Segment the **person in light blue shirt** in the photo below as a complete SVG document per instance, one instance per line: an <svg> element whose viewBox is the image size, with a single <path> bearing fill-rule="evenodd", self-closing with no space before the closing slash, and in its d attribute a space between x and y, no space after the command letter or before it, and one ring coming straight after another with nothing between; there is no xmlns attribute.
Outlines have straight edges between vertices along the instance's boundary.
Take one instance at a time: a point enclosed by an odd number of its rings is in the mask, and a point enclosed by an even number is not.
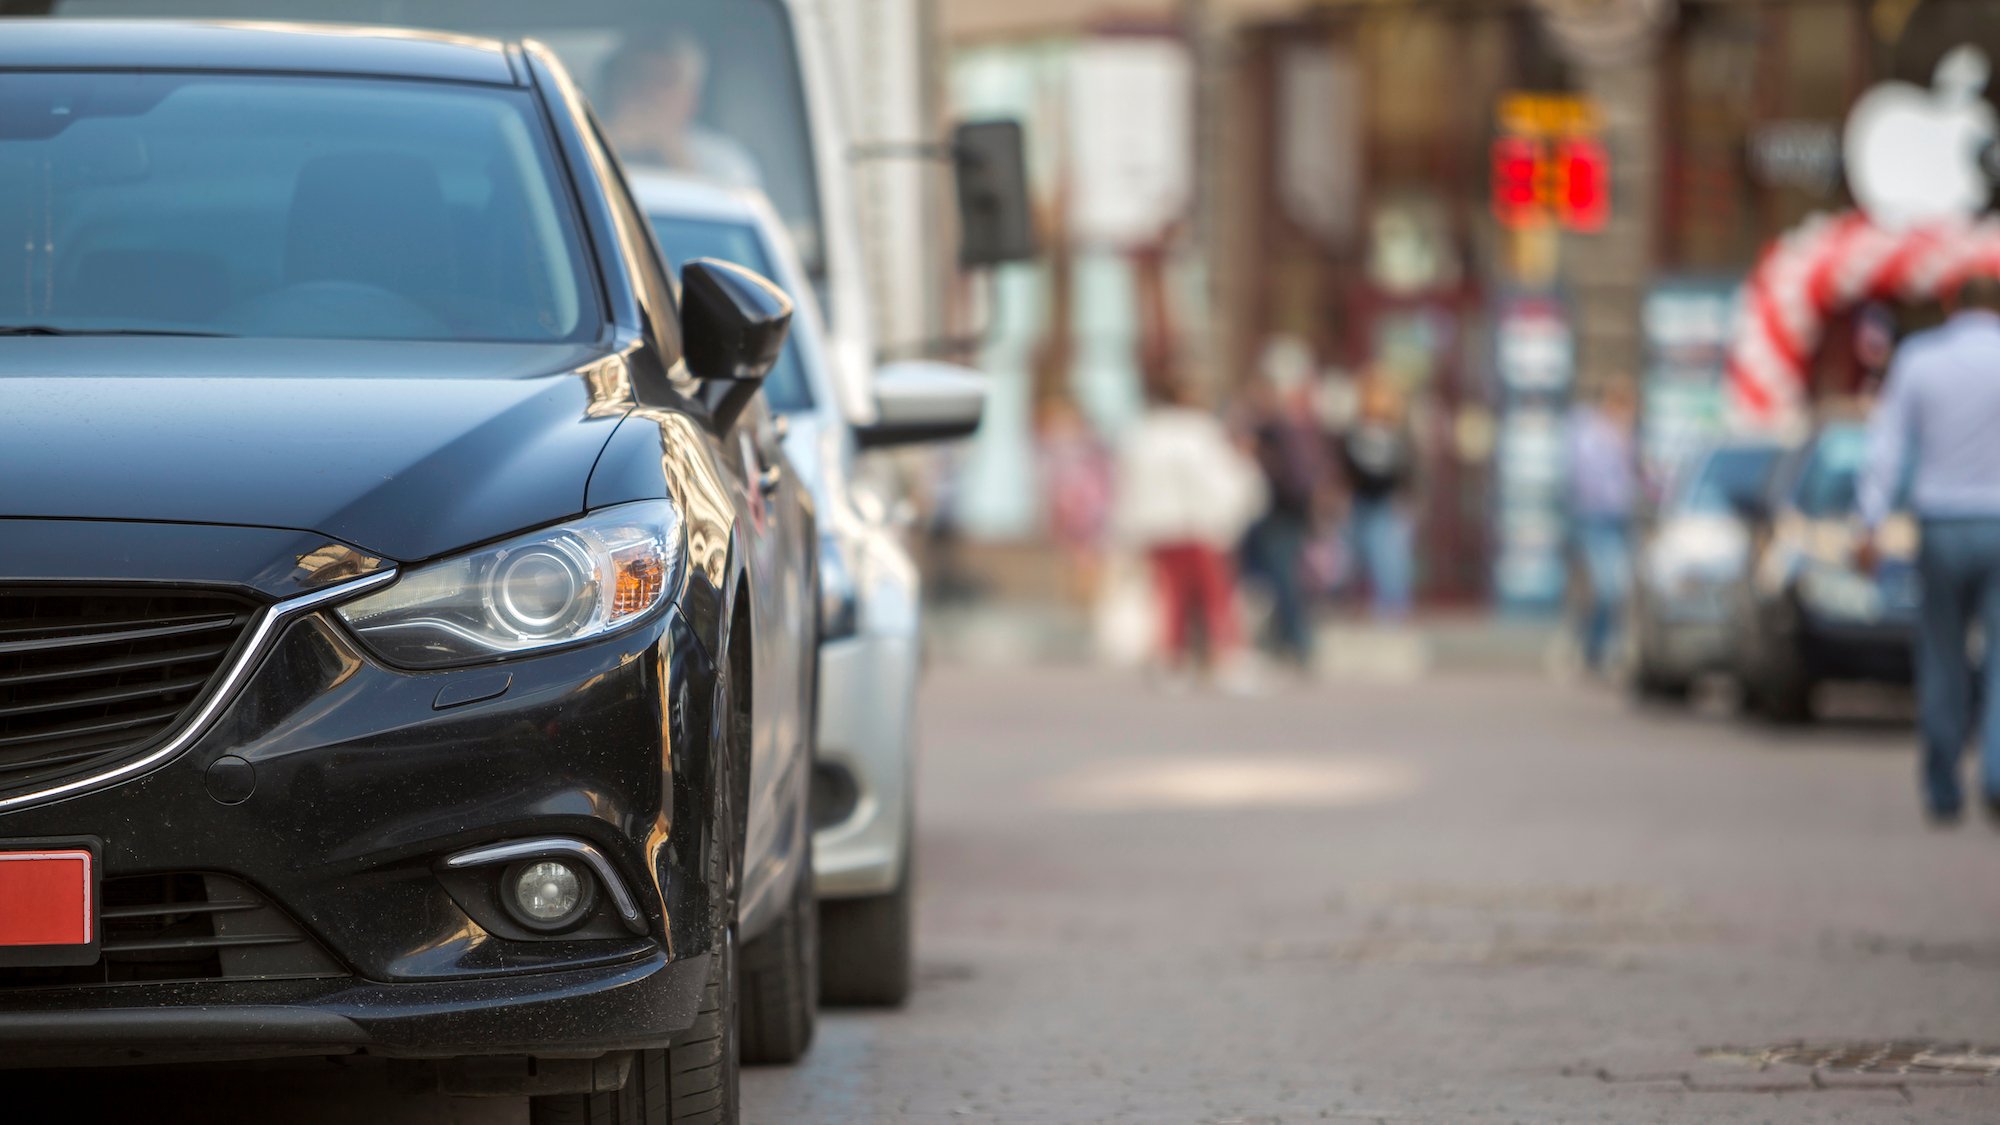
<svg viewBox="0 0 2000 1125"><path fill-rule="evenodd" d="M1874 533L1896 505L1906 502L1921 524L1918 568L1921 596L1915 669L1924 749L1922 777L1928 816L1941 825L1955 822L1961 814L1960 760L1974 729L1982 731L1982 778L1986 808L2000 826L2000 724L1980 714L2000 692L2000 659L1986 659L1982 686L1969 654L1970 636L1976 621L1990 642L2000 642L2000 280L1980 277L1962 286L1956 313L1941 327L1911 336L1898 350L1870 424L1868 454L1858 487L1861 515L1868 528L1861 563L1872 572L1875 564Z"/></svg>
<svg viewBox="0 0 2000 1125"><path fill-rule="evenodd" d="M1616 378L1604 384L1595 402L1574 408L1565 433L1565 464L1572 543L1588 588L1588 602L1580 621L1582 657L1589 670L1608 673L1632 580L1632 527L1640 495L1635 439L1638 401L1631 382Z"/></svg>

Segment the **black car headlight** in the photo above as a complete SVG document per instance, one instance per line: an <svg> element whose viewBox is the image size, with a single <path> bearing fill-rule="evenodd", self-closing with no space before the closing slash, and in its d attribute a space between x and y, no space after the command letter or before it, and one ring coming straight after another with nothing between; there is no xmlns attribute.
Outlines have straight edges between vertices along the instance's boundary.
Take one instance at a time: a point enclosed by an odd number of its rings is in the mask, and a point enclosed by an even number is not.
<svg viewBox="0 0 2000 1125"><path fill-rule="evenodd" d="M1806 566L1799 575L1797 587L1799 599L1810 609L1827 617L1866 622L1881 618L1885 609L1885 601L1877 582L1871 577L1840 566L1815 563Z"/></svg>
<svg viewBox="0 0 2000 1125"><path fill-rule="evenodd" d="M410 571L384 591L340 607L337 613L371 651L391 664L415 668L435 668L503 658L594 638L638 621L678 591L683 556L681 520L675 508L662 500L615 507Z"/></svg>
<svg viewBox="0 0 2000 1125"><path fill-rule="evenodd" d="M854 634L858 628L858 590L855 573L845 538L835 533L823 533L820 538L818 565L820 592L819 624L821 640L839 639Z"/></svg>

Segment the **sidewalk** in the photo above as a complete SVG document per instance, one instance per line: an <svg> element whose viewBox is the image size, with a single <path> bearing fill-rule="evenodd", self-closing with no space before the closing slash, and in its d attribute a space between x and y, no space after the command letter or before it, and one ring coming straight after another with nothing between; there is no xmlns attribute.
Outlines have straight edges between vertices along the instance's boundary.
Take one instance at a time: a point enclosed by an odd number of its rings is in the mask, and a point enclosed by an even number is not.
<svg viewBox="0 0 2000 1125"><path fill-rule="evenodd" d="M1509 618L1475 611L1442 611L1420 615L1405 626L1386 626L1349 615L1325 614L1318 624L1316 672L1323 678L1339 680L1405 680L1432 673L1515 671L1540 676L1551 668L1560 622ZM926 630L932 658L956 664L1010 667L1035 664L1080 665L1118 662L1103 659L1093 619L1075 607L1044 602L993 601L928 606Z"/></svg>

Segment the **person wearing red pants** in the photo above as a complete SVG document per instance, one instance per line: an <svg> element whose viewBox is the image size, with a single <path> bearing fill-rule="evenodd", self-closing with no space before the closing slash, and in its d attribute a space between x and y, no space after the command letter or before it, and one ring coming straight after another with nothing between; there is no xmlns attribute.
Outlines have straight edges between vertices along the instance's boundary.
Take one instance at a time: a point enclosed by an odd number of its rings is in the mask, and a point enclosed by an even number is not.
<svg viewBox="0 0 2000 1125"><path fill-rule="evenodd" d="M1220 657L1235 653L1241 641L1236 613L1233 568L1227 554L1199 540L1158 544L1148 552L1161 607L1161 644L1168 665L1181 666L1189 652L1191 625L1198 623L1208 653Z"/></svg>
<svg viewBox="0 0 2000 1125"><path fill-rule="evenodd" d="M1204 663L1227 688L1245 683L1231 551L1264 504L1264 483L1255 466L1234 443L1217 415L1195 406L1178 388L1156 400L1120 445L1112 527L1119 540L1147 554L1158 594L1160 662L1170 674L1186 669L1193 650L1191 633L1200 630Z"/></svg>

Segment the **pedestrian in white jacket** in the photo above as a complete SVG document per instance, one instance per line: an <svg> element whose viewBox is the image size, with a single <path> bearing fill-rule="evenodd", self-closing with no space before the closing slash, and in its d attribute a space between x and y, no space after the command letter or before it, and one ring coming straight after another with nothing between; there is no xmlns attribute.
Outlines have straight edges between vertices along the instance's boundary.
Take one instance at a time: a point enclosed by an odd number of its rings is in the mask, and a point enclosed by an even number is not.
<svg viewBox="0 0 2000 1125"><path fill-rule="evenodd" d="M1255 465L1238 449L1220 418L1175 394L1150 408L1126 436L1119 451L1111 531L1123 544L1145 552L1153 572L1162 618L1159 633L1164 663L1171 670L1184 666L1188 656L1190 619L1201 622L1208 664L1224 669L1237 659L1242 635L1236 611L1232 554L1241 537L1265 505L1265 485Z"/></svg>

